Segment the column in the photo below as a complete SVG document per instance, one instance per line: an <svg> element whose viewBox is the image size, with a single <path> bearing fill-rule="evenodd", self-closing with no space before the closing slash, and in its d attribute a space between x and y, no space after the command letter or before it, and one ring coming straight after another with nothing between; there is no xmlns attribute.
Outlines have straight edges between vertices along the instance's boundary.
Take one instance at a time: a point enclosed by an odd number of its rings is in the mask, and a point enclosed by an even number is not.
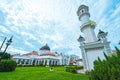
<svg viewBox="0 0 120 80"><path fill-rule="evenodd" d="M35 60L35 65L37 65L37 60Z"/></svg>
<svg viewBox="0 0 120 80"><path fill-rule="evenodd" d="M16 63L18 64L19 59L16 59Z"/></svg>
<svg viewBox="0 0 120 80"><path fill-rule="evenodd" d="M53 65L53 61L52 59L50 64Z"/></svg>
<svg viewBox="0 0 120 80"><path fill-rule="evenodd" d="M54 65L54 60L52 60L52 65Z"/></svg>
<svg viewBox="0 0 120 80"><path fill-rule="evenodd" d="M57 59L57 65L59 65L59 61Z"/></svg>
<svg viewBox="0 0 120 80"><path fill-rule="evenodd" d="M22 64L22 59L20 59L20 64Z"/></svg>
<svg viewBox="0 0 120 80"><path fill-rule="evenodd" d="M28 61L30 60L26 59L26 65L28 65Z"/></svg>
<svg viewBox="0 0 120 80"><path fill-rule="evenodd" d="M24 63L25 66L27 61L27 60L25 58Z"/></svg>
<svg viewBox="0 0 120 80"><path fill-rule="evenodd" d="M49 65L49 61L50 62L48 58L47 63L47 65Z"/></svg>
<svg viewBox="0 0 120 80"><path fill-rule="evenodd" d="M54 65L56 65L56 60L54 60Z"/></svg>
<svg viewBox="0 0 120 80"><path fill-rule="evenodd" d="M62 59L63 58L59 59L59 65L62 65Z"/></svg>
<svg viewBox="0 0 120 80"><path fill-rule="evenodd" d="M32 66L33 62L34 59L31 60L31 64Z"/></svg>
<svg viewBox="0 0 120 80"><path fill-rule="evenodd" d="M42 64L42 60L41 59L39 64L41 65Z"/></svg>
<svg viewBox="0 0 120 80"><path fill-rule="evenodd" d="M40 65L40 60L38 60L38 65Z"/></svg>
<svg viewBox="0 0 120 80"><path fill-rule="evenodd" d="M20 63L19 58L17 64L19 64Z"/></svg>
<svg viewBox="0 0 120 80"><path fill-rule="evenodd" d="M28 59L28 63L30 66L31 61L32 60Z"/></svg>
<svg viewBox="0 0 120 80"><path fill-rule="evenodd" d="M45 61L46 61L45 59L43 65L45 65Z"/></svg>

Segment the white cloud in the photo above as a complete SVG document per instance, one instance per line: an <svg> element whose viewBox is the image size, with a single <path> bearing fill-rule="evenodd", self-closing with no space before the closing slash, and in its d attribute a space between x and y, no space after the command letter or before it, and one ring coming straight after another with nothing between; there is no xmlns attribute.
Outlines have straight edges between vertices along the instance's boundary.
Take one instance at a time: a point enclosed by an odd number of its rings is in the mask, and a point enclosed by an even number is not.
<svg viewBox="0 0 120 80"><path fill-rule="evenodd" d="M9 30L5 28L5 26L0 25L0 28L1 32L9 33Z"/></svg>
<svg viewBox="0 0 120 80"><path fill-rule="evenodd" d="M17 53L23 54L28 53L28 52L21 49L17 49L12 47L9 47L8 49L11 54L19 54Z"/></svg>

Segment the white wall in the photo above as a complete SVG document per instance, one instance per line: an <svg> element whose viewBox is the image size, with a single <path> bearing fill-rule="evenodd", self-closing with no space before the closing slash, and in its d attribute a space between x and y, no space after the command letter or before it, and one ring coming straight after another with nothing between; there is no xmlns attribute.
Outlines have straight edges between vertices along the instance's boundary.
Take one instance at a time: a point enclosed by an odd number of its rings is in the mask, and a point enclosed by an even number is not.
<svg viewBox="0 0 120 80"><path fill-rule="evenodd" d="M87 70L90 70L94 68L94 61L98 59L98 56L101 60L105 59L103 52L104 49L102 48L98 48L96 49L92 49L86 50L86 53L85 53L87 60L86 58L87 64Z"/></svg>

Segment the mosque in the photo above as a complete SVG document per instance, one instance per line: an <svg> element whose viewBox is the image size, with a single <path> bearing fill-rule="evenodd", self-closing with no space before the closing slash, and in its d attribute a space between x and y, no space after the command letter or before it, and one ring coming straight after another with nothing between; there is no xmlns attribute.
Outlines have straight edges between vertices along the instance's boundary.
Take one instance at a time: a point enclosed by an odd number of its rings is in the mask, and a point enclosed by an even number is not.
<svg viewBox="0 0 120 80"><path fill-rule="evenodd" d="M82 25L80 26L80 30L83 34L82 36L80 35L81 36L77 39L80 44L79 48L81 49L82 56L82 60L84 68L84 71L89 70L95 69L94 68L94 61L98 59L98 56L101 60L105 59L103 52L104 52L108 55L111 55L111 50L109 45L110 43L107 39L106 37L108 33L109 32L105 32L101 30L100 29L97 35L97 38L95 32L94 33L95 25L90 20L90 15L88 6L84 5L82 5L78 8L77 13L77 15ZM17 63L19 65L48 65L48 66L51 65L69 65L70 63L70 57L66 55L60 54L53 52L50 51L50 47L46 44L46 45L40 48L39 52L35 51L22 55L19 55L13 56L13 58Z"/></svg>
<svg viewBox="0 0 120 80"><path fill-rule="evenodd" d="M34 51L21 55L15 55L13 56L13 60L15 60L18 66L19 65L47 65L45 66L54 65L69 65L70 59L71 58L67 55L59 54L55 52L50 51L50 47L46 44L46 45L40 48L39 51L40 52Z"/></svg>

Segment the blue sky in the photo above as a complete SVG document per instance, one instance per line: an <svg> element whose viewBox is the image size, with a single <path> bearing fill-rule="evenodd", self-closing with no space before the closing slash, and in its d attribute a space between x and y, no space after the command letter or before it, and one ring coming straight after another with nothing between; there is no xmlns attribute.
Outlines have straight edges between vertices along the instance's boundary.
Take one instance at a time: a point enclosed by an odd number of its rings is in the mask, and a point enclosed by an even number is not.
<svg viewBox="0 0 120 80"><path fill-rule="evenodd" d="M91 16L90 18L96 22L97 24L95 31L96 35L97 34L99 29L104 30L102 31L108 32L108 36L107 37L110 42L111 40L111 49L114 49L114 46L120 47L118 43L120 39L120 0L0 0L0 45L5 37L10 38L11 35L13 35L13 42L6 51L13 53L11 54L19 53L23 54L34 50L38 51L40 47L44 46L47 43L50 47L52 51L55 51L61 53L61 52L65 54L76 54L80 56L81 56L81 53L79 48L79 44L77 41L78 38L81 33L79 28L81 24L76 13L79 6L82 4L89 6L89 9ZM3 51L5 47L5 44L2 49Z"/></svg>

